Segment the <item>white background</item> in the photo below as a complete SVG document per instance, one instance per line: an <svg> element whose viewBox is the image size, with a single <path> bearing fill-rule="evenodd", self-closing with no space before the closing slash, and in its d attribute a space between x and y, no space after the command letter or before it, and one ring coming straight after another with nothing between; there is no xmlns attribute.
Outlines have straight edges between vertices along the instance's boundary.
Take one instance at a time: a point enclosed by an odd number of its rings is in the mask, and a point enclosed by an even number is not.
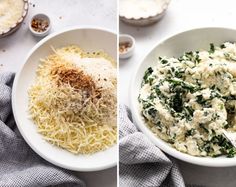
<svg viewBox="0 0 236 187"><path fill-rule="evenodd" d="M236 0L172 0L168 10L164 18L158 23L154 25L142 28L129 26L123 23L120 23L120 33L125 34L130 34L136 38L136 48L134 56L127 60L120 61L120 74L119 78L120 82L120 103L128 105L129 103L129 94L128 90L129 84L133 71L143 58L160 40L182 31L199 27L208 27L212 26L223 27L236 28ZM185 180L188 183L216 187L236 187L236 167L226 168L210 168L197 166L178 161Z"/></svg>
<svg viewBox="0 0 236 187"><path fill-rule="evenodd" d="M52 24L52 28L51 33L55 31L59 31L67 27L76 26L84 27L85 26L95 26L107 28L116 31L117 29L117 7L116 0L31 0L31 3L27 17L22 26L17 32L10 36L0 40L0 64L3 64L3 67L0 67L1 70L8 71L17 72L22 64L24 63L24 59L29 50L41 39L33 37L28 29L28 25L31 17L37 13L46 13L51 18ZM116 167L111 169L110 169L99 172L91 172L87 173L83 172L76 173L81 179L85 181L88 187L115 187L117 182L117 178Z"/></svg>

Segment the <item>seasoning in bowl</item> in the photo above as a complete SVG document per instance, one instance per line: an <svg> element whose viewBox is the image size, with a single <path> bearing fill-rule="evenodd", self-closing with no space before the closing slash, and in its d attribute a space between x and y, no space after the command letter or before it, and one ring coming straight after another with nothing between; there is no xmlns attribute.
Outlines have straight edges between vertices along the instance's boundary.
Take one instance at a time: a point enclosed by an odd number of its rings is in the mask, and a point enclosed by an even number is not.
<svg viewBox="0 0 236 187"><path fill-rule="evenodd" d="M119 58L123 59L131 57L133 53L135 44L135 40L132 36L125 34L121 34L119 37Z"/></svg>
<svg viewBox="0 0 236 187"><path fill-rule="evenodd" d="M119 44L119 53L126 53L132 45L131 44L130 42L122 42L120 43Z"/></svg>
<svg viewBox="0 0 236 187"><path fill-rule="evenodd" d="M38 18L34 18L31 22L31 27L32 27L34 31L39 32L45 32L49 26L49 24L48 20Z"/></svg>
<svg viewBox="0 0 236 187"><path fill-rule="evenodd" d="M34 16L33 17L29 25L29 28L33 35L38 36L42 36L40 37L46 36L49 32L51 25L50 20L48 16L44 14L38 14Z"/></svg>

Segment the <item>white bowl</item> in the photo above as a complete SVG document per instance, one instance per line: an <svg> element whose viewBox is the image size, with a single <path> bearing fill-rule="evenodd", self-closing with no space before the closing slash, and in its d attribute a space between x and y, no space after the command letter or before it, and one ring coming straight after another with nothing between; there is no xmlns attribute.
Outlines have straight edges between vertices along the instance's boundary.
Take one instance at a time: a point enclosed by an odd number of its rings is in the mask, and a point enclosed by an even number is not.
<svg viewBox="0 0 236 187"><path fill-rule="evenodd" d="M24 4L22 15L19 19L20 20L17 20L15 24L14 24L9 28L5 31L4 32L0 32L0 38L6 37L7 36L13 33L17 30L19 29L22 24L24 20L27 15L29 7L29 3L28 0L21 0L25 3Z"/></svg>
<svg viewBox="0 0 236 187"><path fill-rule="evenodd" d="M147 26L155 23L159 21L165 14L170 2L170 0L161 0L163 1L159 1L155 2L158 3L161 7L161 11L159 10L157 10L154 12L147 11L145 16L143 15L130 15L130 11L128 11L128 15L127 16L127 12L122 12L120 8L119 14L119 18L124 22L131 25L138 26Z"/></svg>
<svg viewBox="0 0 236 187"><path fill-rule="evenodd" d="M25 60L25 62L21 69L17 74L14 81L12 95L12 104L14 116L18 127L23 137L30 147L38 154L46 160L56 165L67 169L79 171L97 171L115 166L117 162L117 144L104 151L89 155L75 155L61 148L52 145L44 140L43 139L42 135L37 132L37 127L29 117L28 111L28 93L27 95L28 88L34 83L37 68L39 64L39 59L47 56L52 53L51 46L58 48L72 44L78 44L81 48L90 52L94 51L103 50L116 60L117 53L117 38L115 33L107 30L94 28L74 28L72 29L53 34L43 39L30 51Z"/></svg>
<svg viewBox="0 0 236 187"><path fill-rule="evenodd" d="M131 48L130 46L127 51L123 53L119 53L119 58L121 59L125 59L131 57L133 55L135 47L135 39L130 35L124 34L120 34L119 37L119 43L125 42L129 42L131 44Z"/></svg>
<svg viewBox="0 0 236 187"><path fill-rule="evenodd" d="M41 37L43 37L49 34L51 27L51 21L49 17L45 14L39 13L41 14L37 14L32 17L29 23L29 28L31 32L34 36ZM31 25L32 20L35 19L35 18L47 20L49 24L46 30L42 32L38 32L33 29Z"/></svg>
<svg viewBox="0 0 236 187"><path fill-rule="evenodd" d="M223 156L215 158L207 157L197 157L186 154L179 151L172 147L164 141L154 135L151 131L146 125L144 120L140 113L138 99L139 92L144 73L147 68L155 64L158 56L178 57L187 51L191 51L204 49L205 50L209 50L209 44L212 43L219 45L227 41L236 42L236 30L225 28L201 28L187 31L177 34L169 38L164 40L156 45L146 56L141 62L137 68L132 79L130 87L130 93L131 107L133 118L137 125L140 130L156 145L162 150L172 156L178 159L194 164L205 166L217 167L221 167L236 166L236 157L232 158L228 158Z"/></svg>

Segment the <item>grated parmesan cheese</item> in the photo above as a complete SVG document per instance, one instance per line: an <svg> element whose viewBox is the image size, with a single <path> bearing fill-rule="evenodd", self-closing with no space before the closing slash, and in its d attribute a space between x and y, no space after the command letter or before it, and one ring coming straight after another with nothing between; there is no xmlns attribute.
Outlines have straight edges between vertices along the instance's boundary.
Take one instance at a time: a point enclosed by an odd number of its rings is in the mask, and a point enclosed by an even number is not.
<svg viewBox="0 0 236 187"><path fill-rule="evenodd" d="M10 27L14 26L21 17L23 13L24 4L23 0L1 0L0 3L0 33L1 33L8 30Z"/></svg>

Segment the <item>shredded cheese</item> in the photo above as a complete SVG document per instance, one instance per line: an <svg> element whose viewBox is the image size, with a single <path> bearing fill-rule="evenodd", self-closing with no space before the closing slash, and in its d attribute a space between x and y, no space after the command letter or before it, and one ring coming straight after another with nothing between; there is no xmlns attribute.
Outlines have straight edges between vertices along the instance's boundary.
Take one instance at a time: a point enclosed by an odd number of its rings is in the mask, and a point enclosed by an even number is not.
<svg viewBox="0 0 236 187"><path fill-rule="evenodd" d="M76 154L89 154L104 150L116 143L117 136L116 117L116 68L104 52L100 52L92 55L89 52L88 54L76 46L69 46L61 49L55 50L55 54L50 55L45 59L41 59L42 63L39 65L35 84L29 90L29 111L33 120L37 126L39 133L43 134L45 139L51 143ZM92 63L97 68L92 70L87 67L92 67ZM103 67L107 70L104 75ZM103 68L98 66L102 62ZM75 62L83 62L82 65Z"/></svg>

